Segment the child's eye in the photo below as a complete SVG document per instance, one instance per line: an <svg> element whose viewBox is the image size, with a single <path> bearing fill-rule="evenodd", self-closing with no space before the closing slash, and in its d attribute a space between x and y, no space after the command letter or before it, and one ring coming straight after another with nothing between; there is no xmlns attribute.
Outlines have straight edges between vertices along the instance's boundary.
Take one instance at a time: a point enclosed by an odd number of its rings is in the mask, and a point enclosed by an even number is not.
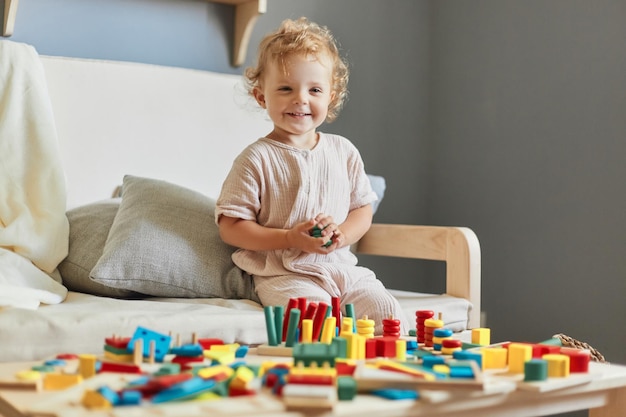
<svg viewBox="0 0 626 417"><path fill-rule="evenodd" d="M291 88L288 86L282 86L277 89L280 91L291 91Z"/></svg>
<svg viewBox="0 0 626 417"><path fill-rule="evenodd" d="M314 87L313 89L312 87L310 91L313 93L322 93L322 89L318 87Z"/></svg>

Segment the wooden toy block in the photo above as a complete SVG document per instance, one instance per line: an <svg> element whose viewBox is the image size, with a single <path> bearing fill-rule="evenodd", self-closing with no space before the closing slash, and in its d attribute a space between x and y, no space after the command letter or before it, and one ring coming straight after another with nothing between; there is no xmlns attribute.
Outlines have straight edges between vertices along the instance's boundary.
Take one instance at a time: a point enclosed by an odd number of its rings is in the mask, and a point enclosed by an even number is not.
<svg viewBox="0 0 626 417"><path fill-rule="evenodd" d="M201 344L186 344L180 346L171 348L169 353L178 356L194 357L201 356L204 350ZM223 346L222 344L218 346Z"/></svg>
<svg viewBox="0 0 626 417"><path fill-rule="evenodd" d="M270 306L263 307L263 312L265 315L265 329L267 333L267 344L271 346L278 346L278 336L276 333L276 322L274 318L274 309Z"/></svg>
<svg viewBox="0 0 626 417"><path fill-rule="evenodd" d="M365 316L363 318L356 321L356 332L361 335L367 338L373 338L375 330L375 321L367 318L369 317Z"/></svg>
<svg viewBox="0 0 626 417"><path fill-rule="evenodd" d="M152 398L152 403L156 404L166 402L191 398L211 389L215 386L216 382L212 380L205 380L198 377L194 377L190 379L158 393Z"/></svg>
<svg viewBox="0 0 626 417"><path fill-rule="evenodd" d="M216 366L204 367L197 371L196 375L204 379L212 379L218 381L229 378L236 372L232 367L225 365L214 365Z"/></svg>
<svg viewBox="0 0 626 417"><path fill-rule="evenodd" d="M561 349L561 347L560 346L540 344L534 344L533 347L533 358L541 359L545 354L556 354L560 353Z"/></svg>
<svg viewBox="0 0 626 417"><path fill-rule="evenodd" d="M379 357L392 358L396 356L396 339L392 337L390 338L385 337L376 338L377 343L376 348L376 355Z"/></svg>
<svg viewBox="0 0 626 417"><path fill-rule="evenodd" d="M297 332L300 320L301 311L297 308L292 308L289 312L289 319L287 329L285 344L286 347L292 347L296 344L297 338ZM315 335L312 336L315 337Z"/></svg>
<svg viewBox="0 0 626 417"><path fill-rule="evenodd" d="M547 380L548 376L548 365L546 360L540 359L531 359L525 363L524 368L524 381L528 382L531 381L543 381Z"/></svg>
<svg viewBox="0 0 626 417"><path fill-rule="evenodd" d="M103 409L103 410L112 408L112 404L102 395L98 391L94 390L87 389L83 394L81 401L81 404L87 408L92 409Z"/></svg>
<svg viewBox="0 0 626 417"><path fill-rule="evenodd" d="M142 354L144 358L150 356L150 342L154 340L154 357L158 362L162 362L165 356L169 352L171 341L171 337L139 326L136 330L133 336L129 342L129 346L135 347L135 342L138 340L142 340Z"/></svg>
<svg viewBox="0 0 626 417"><path fill-rule="evenodd" d="M274 316L274 323L276 331L277 339L278 344L285 340L282 337L283 333L283 329L284 311L285 310L284 306L274 306L273 310Z"/></svg>
<svg viewBox="0 0 626 417"><path fill-rule="evenodd" d="M325 319L320 340L323 343L328 344L332 343L332 341L335 335L337 326L336 321L336 316L332 316Z"/></svg>
<svg viewBox="0 0 626 417"><path fill-rule="evenodd" d="M130 337L123 337L111 336L113 337L105 338L105 343L106 345L114 348L126 350L131 339Z"/></svg>
<svg viewBox="0 0 626 417"><path fill-rule="evenodd" d="M490 328L473 328L471 335L471 340L473 344L477 344L482 346L486 346L490 344Z"/></svg>
<svg viewBox="0 0 626 417"><path fill-rule="evenodd" d="M406 341L400 339L396 341L396 354L395 359L401 361L405 361L406 359L407 346Z"/></svg>
<svg viewBox="0 0 626 417"><path fill-rule="evenodd" d="M90 378L96 374L96 364L97 360L95 355L81 354L83 355L78 355L78 373L85 379Z"/></svg>
<svg viewBox="0 0 626 417"><path fill-rule="evenodd" d="M481 350L483 359L482 364L482 369L503 369L507 367L508 359L508 349L500 347L490 347L488 348L484 348Z"/></svg>
<svg viewBox="0 0 626 417"><path fill-rule="evenodd" d="M135 374L139 374L142 372L141 367L132 363L111 362L105 361L101 363L100 372L123 373Z"/></svg>
<svg viewBox="0 0 626 417"><path fill-rule="evenodd" d="M313 333L313 320L308 318L303 320L302 319L301 334L301 342L304 343L310 343L314 340L312 339Z"/></svg>
<svg viewBox="0 0 626 417"><path fill-rule="evenodd" d="M254 372L249 368L245 366L240 366L235 372L233 376L231 381L230 386L236 388L248 389L249 384L255 377Z"/></svg>
<svg viewBox="0 0 626 417"><path fill-rule="evenodd" d="M346 304L346 317L350 317L352 320L352 333L356 333L356 313L354 310L354 304L350 303L351 304ZM343 327L343 320L342 318L341 324ZM339 322L337 322L337 326L339 326ZM339 329L341 333L341 328Z"/></svg>
<svg viewBox="0 0 626 417"><path fill-rule="evenodd" d="M357 385L356 381L353 377L349 376L341 376L337 378L337 393L339 401L348 401L353 400L357 393Z"/></svg>
<svg viewBox="0 0 626 417"><path fill-rule="evenodd" d="M569 356L560 354L547 354L542 357L547 363L548 377L562 378L570 376L570 371Z"/></svg>
<svg viewBox="0 0 626 417"><path fill-rule="evenodd" d="M297 299L293 298L288 301L288 305L285 309L284 315L281 316L283 320L282 327L282 341L285 342L287 338L288 328L289 323L290 319L290 314L292 309L297 308L298 304L298 303ZM299 322L299 317L298 320Z"/></svg>
<svg viewBox="0 0 626 417"><path fill-rule="evenodd" d="M396 319L392 316L382 320L383 330L383 336L399 338L401 336L400 331L400 320Z"/></svg>
<svg viewBox="0 0 626 417"><path fill-rule="evenodd" d="M221 339L213 338L199 338L197 342L199 344L202 346L203 350L209 350L215 345L223 345L224 343L225 342Z"/></svg>
<svg viewBox="0 0 626 417"><path fill-rule="evenodd" d="M328 374L324 375L310 374L306 374L290 373L287 377L287 383L294 384L322 385L333 385L336 379L336 375Z"/></svg>
<svg viewBox="0 0 626 417"><path fill-rule="evenodd" d="M335 327L336 325L335 335L339 330L339 326L341 322L341 301L340 297L331 297L331 302L332 314L335 319Z"/></svg>
<svg viewBox="0 0 626 417"><path fill-rule="evenodd" d="M96 390L99 394L107 400L110 404L114 406L119 404L120 402L119 394L108 386L102 386Z"/></svg>
<svg viewBox="0 0 626 417"><path fill-rule="evenodd" d="M237 351L239 349L240 345L241 344L235 343L229 343L231 344L214 345L209 349L210 351L217 352L229 352L233 353Z"/></svg>
<svg viewBox="0 0 626 417"><path fill-rule="evenodd" d="M317 307L313 321L313 332L312 337L314 341L319 341L322 329L323 324L326 318L329 307L328 303L320 302Z"/></svg>
<svg viewBox="0 0 626 417"><path fill-rule="evenodd" d="M415 400L419 398L418 392L416 390L406 389L378 389L370 392L370 394L391 400Z"/></svg>
<svg viewBox="0 0 626 417"><path fill-rule="evenodd" d="M532 358L532 346L528 344L516 343L511 343L508 347L508 366L509 372L513 373L524 374L524 363Z"/></svg>
<svg viewBox="0 0 626 417"><path fill-rule="evenodd" d="M313 343L311 344L302 344L296 345L293 349L293 360L296 364L301 363L305 366L310 367L314 362L319 367L323 366L324 363L328 363L332 368L335 363L335 359L338 355L338 346L334 343L330 344L330 345L322 343Z"/></svg>
<svg viewBox="0 0 626 417"><path fill-rule="evenodd" d="M570 367L570 373L587 373L589 370L589 364L591 357L590 351L571 348L561 348L560 353L569 357Z"/></svg>
<svg viewBox="0 0 626 417"><path fill-rule="evenodd" d="M44 390L62 390L80 383L83 381L83 377L78 374L66 374L46 373L43 379L43 386Z"/></svg>
<svg viewBox="0 0 626 417"><path fill-rule="evenodd" d="M220 364L227 364L231 363L235 361L235 352L227 350L225 351L212 349L210 350L205 350L203 353L204 358L210 359L210 360ZM178 357L171 360L174 362ZM192 359L194 358L189 358Z"/></svg>

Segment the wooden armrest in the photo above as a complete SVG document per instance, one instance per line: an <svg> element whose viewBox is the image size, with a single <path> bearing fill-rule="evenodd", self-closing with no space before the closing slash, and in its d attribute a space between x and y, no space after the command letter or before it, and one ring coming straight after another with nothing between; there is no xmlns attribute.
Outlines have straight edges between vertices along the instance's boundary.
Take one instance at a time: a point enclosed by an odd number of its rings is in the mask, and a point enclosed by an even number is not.
<svg viewBox="0 0 626 417"><path fill-rule="evenodd" d="M480 245L477 237L471 229L460 227L423 226L409 225L382 224L373 224L370 229L356 245L356 252L364 254L406 258L446 261L446 294L466 299L472 303L472 308L469 315L468 328L480 328L481 297L481 272Z"/></svg>

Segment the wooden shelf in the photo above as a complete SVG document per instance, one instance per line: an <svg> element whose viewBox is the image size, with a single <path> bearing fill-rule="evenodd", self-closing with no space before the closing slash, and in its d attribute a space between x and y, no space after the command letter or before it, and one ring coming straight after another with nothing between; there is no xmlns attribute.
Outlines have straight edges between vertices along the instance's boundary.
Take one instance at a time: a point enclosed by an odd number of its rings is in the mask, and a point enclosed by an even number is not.
<svg viewBox="0 0 626 417"><path fill-rule="evenodd" d="M267 0L206 0L212 2L233 5L235 9L234 36L233 41L233 53L231 61L233 66L241 66L244 62L246 57L246 53L253 27L258 16L266 12L267 4Z"/></svg>
<svg viewBox="0 0 626 417"><path fill-rule="evenodd" d="M13 33L14 26L17 9L19 0L4 0L4 15L2 31L2 36L11 36Z"/></svg>
<svg viewBox="0 0 626 417"><path fill-rule="evenodd" d="M233 48L231 62L233 66L240 66L244 63L247 49L252 31L255 23L258 16L266 12L267 4L267 0L205 0L209 2L232 5L235 9L235 16L233 40ZM2 36L11 36L13 32L18 4L19 0L4 0L4 16L2 32Z"/></svg>

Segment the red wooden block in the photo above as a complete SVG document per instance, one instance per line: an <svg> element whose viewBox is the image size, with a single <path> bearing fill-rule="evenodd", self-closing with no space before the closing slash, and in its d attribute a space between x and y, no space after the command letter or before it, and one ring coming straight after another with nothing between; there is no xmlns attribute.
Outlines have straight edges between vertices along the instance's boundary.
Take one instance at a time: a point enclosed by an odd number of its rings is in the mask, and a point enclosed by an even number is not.
<svg viewBox="0 0 626 417"><path fill-rule="evenodd" d="M378 357L377 356L377 343L378 343L376 338L367 338L365 342L365 355L366 359L370 359Z"/></svg>
<svg viewBox="0 0 626 417"><path fill-rule="evenodd" d="M442 347L449 348L458 348L462 347L462 342L461 340L451 339L445 339L443 340L442 341Z"/></svg>
<svg viewBox="0 0 626 417"><path fill-rule="evenodd" d="M587 373L589 370L589 364L591 357L590 352L576 349L572 348L561 348L559 353L569 356L570 362L570 373Z"/></svg>
<svg viewBox="0 0 626 417"><path fill-rule="evenodd" d="M312 338L314 342L319 340L324 321L326 317L327 310L329 306L326 302L319 302L314 318L313 325L313 333Z"/></svg>
<svg viewBox="0 0 626 417"><path fill-rule="evenodd" d="M108 337L110 338L105 338L105 343L110 346L119 349L126 349L131 339L130 337Z"/></svg>
<svg viewBox="0 0 626 417"><path fill-rule="evenodd" d="M434 317L434 311L430 310L419 310L417 311L416 312L416 317L425 319Z"/></svg>
<svg viewBox="0 0 626 417"><path fill-rule="evenodd" d="M213 338L202 338L198 339L198 344L200 344L204 350L210 350L211 346L216 345L223 345L224 343L225 342L221 339Z"/></svg>
<svg viewBox="0 0 626 417"><path fill-rule="evenodd" d="M191 357L179 356L175 356L171 361L172 363L176 363L180 364L181 368L181 370L189 370L192 368L192 364L195 363L200 363L204 361L204 357Z"/></svg>
<svg viewBox="0 0 626 417"><path fill-rule="evenodd" d="M341 301L340 297L332 297L331 301L332 313L336 320L336 325L337 329L340 329L341 323Z"/></svg>
<svg viewBox="0 0 626 417"><path fill-rule="evenodd" d="M560 353L561 347L559 346L547 345L539 344L535 344L533 345L532 356L533 358L540 359L546 354L556 354Z"/></svg>
<svg viewBox="0 0 626 417"><path fill-rule="evenodd" d="M334 385L334 377L330 375L305 375L295 374L297 375L290 374L287 378L287 383L299 384L322 385Z"/></svg>
<svg viewBox="0 0 626 417"><path fill-rule="evenodd" d="M356 364L351 364L344 362L335 362L335 367L338 376L351 376L353 375L356 368ZM370 340L375 340L373 339L367 339Z"/></svg>
<svg viewBox="0 0 626 417"><path fill-rule="evenodd" d="M133 363L101 362L100 372L123 373L138 374L142 373L141 368Z"/></svg>
<svg viewBox="0 0 626 417"><path fill-rule="evenodd" d="M70 360L79 359L78 355L71 353L66 353L64 354L60 354L56 355L56 359L65 360Z"/></svg>
<svg viewBox="0 0 626 417"><path fill-rule="evenodd" d="M377 342L376 349L376 353L378 357L396 357L396 344L397 338L393 337L384 337L376 338L375 339Z"/></svg>

